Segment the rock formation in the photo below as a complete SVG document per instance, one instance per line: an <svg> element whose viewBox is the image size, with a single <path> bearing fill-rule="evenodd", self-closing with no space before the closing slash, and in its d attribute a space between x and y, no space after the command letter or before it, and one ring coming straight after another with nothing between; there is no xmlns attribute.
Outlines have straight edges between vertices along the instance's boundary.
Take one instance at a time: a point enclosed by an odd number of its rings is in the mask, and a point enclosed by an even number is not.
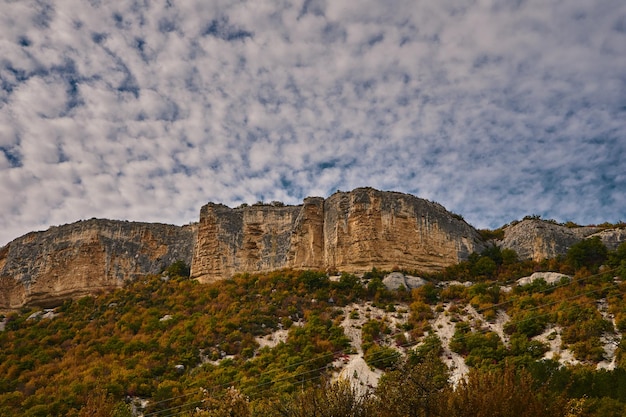
<svg viewBox="0 0 626 417"><path fill-rule="evenodd" d="M30 233L11 242L0 250L0 308L16 308L26 304L34 304L46 307L57 305L65 299L89 294L121 286L125 280L131 280L149 273L158 273L176 260L183 260L189 264L191 260L196 231L196 225L182 227L169 225L92 219L58 227L51 227L48 231Z"/></svg>
<svg viewBox="0 0 626 417"><path fill-rule="evenodd" d="M512 249L516 251L520 259L531 259L537 261L553 258L566 254L568 249L574 244L584 239L598 236L609 250L614 250L622 242L626 242L626 229L602 229L598 227L587 226L583 227L568 227L549 221L534 219L527 219L504 228L504 239L496 243L502 248Z"/></svg>
<svg viewBox="0 0 626 417"><path fill-rule="evenodd" d="M615 250L621 243L626 242L626 228L615 228L613 229L606 229L593 234L590 237L598 236L600 239L609 250Z"/></svg>
<svg viewBox="0 0 626 417"><path fill-rule="evenodd" d="M555 284L559 283L563 279L567 280L571 280L571 277L567 275L555 272L536 272L532 274L532 275L518 279L516 282L517 285L525 285L530 284L542 278L547 284Z"/></svg>
<svg viewBox="0 0 626 417"><path fill-rule="evenodd" d="M287 259L293 229L302 207L298 206L279 207L267 205L257 205L250 207L235 209L219 204L210 203L201 208L197 242L192 265L192 277L199 278L209 275L217 279L229 278L236 272L252 272L279 269L288 266Z"/></svg>
<svg viewBox="0 0 626 417"><path fill-rule="evenodd" d="M222 279L239 272L259 272L283 268L336 270L350 272L363 272L375 267L386 269L399 268L426 271L436 271L464 259L472 252L482 250L484 246L476 230L438 204L397 192L384 192L368 188L360 188L349 192L337 192L325 200L319 197L307 198L300 206L287 206L257 205L233 209L220 205L211 203L201 208L197 245L192 265L192 277L204 282Z"/></svg>
<svg viewBox="0 0 626 417"><path fill-rule="evenodd" d="M411 290L425 285L429 282L422 278L408 275L398 272L392 272L385 276L382 281L383 284L388 290L393 291L403 288L407 290Z"/></svg>
<svg viewBox="0 0 626 417"><path fill-rule="evenodd" d="M586 227L570 228L547 221L536 219L528 219L507 227L504 229L505 233L504 238L500 243L501 247L515 250L520 259L531 259L537 261L553 258L559 255L565 254L570 246L600 230L598 228Z"/></svg>
<svg viewBox="0 0 626 417"><path fill-rule="evenodd" d="M92 219L28 234L0 248L0 309L18 308L28 303L47 307L56 305L67 299L118 287L126 280L132 280L149 273L157 273L179 259L190 265L192 277L204 282L224 279L241 272L262 272L286 268L354 272L366 272L374 267L384 270L404 269L427 272L436 271L465 259L473 252L480 252L486 247L478 232L459 217L447 211L441 205L402 193L377 191L371 188L359 188L349 192L338 192L327 198L309 197L300 205L288 206L279 203L233 208L211 202L200 209L200 223L182 227L170 225ZM502 247L514 249L522 259L542 260L566 253L569 247L582 239L598 235L610 250L626 240L626 229L607 230L596 227L569 228L549 221L530 219L504 228L504 239L495 243Z"/></svg>

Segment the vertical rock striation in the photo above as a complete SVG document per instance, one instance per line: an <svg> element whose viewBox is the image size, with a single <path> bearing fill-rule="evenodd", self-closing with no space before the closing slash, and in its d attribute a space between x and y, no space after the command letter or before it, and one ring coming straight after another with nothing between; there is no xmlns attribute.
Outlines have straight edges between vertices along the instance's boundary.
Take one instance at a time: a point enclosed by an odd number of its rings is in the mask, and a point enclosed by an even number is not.
<svg viewBox="0 0 626 417"><path fill-rule="evenodd" d="M201 207L199 224L181 226L92 219L24 235L0 249L0 309L18 308L26 304L53 306L67 299L119 287L126 280L133 280L149 273L158 273L173 262L182 260L191 265L191 276L204 283L219 280L244 272L264 272L285 268L356 272L365 272L374 267L387 270L402 269L428 272L437 271L465 259L473 252L481 252L486 246L476 230L440 205L408 194L380 191L370 188L359 188L349 192L338 192L327 198L309 197L300 205L262 204L238 208L211 203ZM504 228L504 239L496 242L500 247L514 249L522 259L542 260L564 254L574 243L597 235L611 251L626 240L626 228L606 229L595 227L568 228L550 221L527 219Z"/></svg>
<svg viewBox="0 0 626 417"><path fill-rule="evenodd" d="M315 269L324 264L325 243L324 238L324 199L320 197L307 197L304 201L300 209L290 237L287 259L290 267L298 269Z"/></svg>
<svg viewBox="0 0 626 417"><path fill-rule="evenodd" d="M338 192L325 200L319 197L307 197L302 205L281 207L262 205L233 209L211 203L201 209L198 237L191 276L205 282L219 280L239 272L258 272L285 268L308 269L328 269L359 273L375 267L386 269L399 268L435 271L464 259L472 252L481 250L483 246L478 233L470 226L447 211L440 205L406 194L380 191L369 188L360 188L350 192Z"/></svg>
<svg viewBox="0 0 626 417"><path fill-rule="evenodd" d="M360 188L350 192L337 192L325 201L324 231L325 253L325 267L353 272L369 270L373 267L388 269L398 268L428 271L436 271L466 258L472 252L481 251L484 247L477 231L462 220L448 212L443 206L411 195L394 192L385 192L367 188Z"/></svg>
<svg viewBox="0 0 626 417"><path fill-rule="evenodd" d="M386 270L401 269L429 272L439 270L465 259L473 252L481 252L486 245L475 229L440 205L408 194L380 191L370 188L359 188L349 192L338 192L327 198L309 197L300 205L262 204L238 208L211 203L201 207L199 224L181 226L92 219L24 235L0 249L0 309L17 308L27 304L54 306L67 299L119 287L126 280L133 280L149 273L157 273L175 261L182 260L191 265L191 276L202 282L216 281L243 272L264 272L285 268L356 272L365 272L375 267ZM500 247L514 249L522 259L542 260L564 254L575 242L598 235L610 250L626 240L626 228L604 229L597 227L568 228L550 221L530 219L505 227L503 240L496 242Z"/></svg>
<svg viewBox="0 0 626 417"><path fill-rule="evenodd" d="M192 266L192 277L199 278L204 281L213 279L226 278L237 272L267 271L286 267L292 232L300 214L301 206L283 206L259 205L233 209L220 204L209 203L201 208L196 246Z"/></svg>

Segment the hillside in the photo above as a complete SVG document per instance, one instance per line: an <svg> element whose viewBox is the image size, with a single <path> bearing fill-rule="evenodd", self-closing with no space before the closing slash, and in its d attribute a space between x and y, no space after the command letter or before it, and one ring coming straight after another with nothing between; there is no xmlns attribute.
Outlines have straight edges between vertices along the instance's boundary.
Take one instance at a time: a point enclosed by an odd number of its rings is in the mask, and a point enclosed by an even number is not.
<svg viewBox="0 0 626 417"><path fill-rule="evenodd" d="M611 252L597 239L574 245L562 261L539 262L516 259L509 250L491 250L419 280L406 273L388 274L375 269L361 275L346 273L330 276L323 272L290 270L238 275L231 279L205 284L189 279L183 263L176 263L158 275L146 275L110 293L68 301L53 310L26 309L6 315L0 337L0 415L130 415L132 409L145 416L202 415L313 415L306 411L313 401L329 410L339 404L370 416L406 416L403 404L429 408L435 416L443 405L448 414L453 403L458 416L481 410L489 415L565 415L566 405L577 406L579 416L622 415L626 408L626 378L623 333L626 329L625 283L626 273L626 244ZM345 378L354 388L347 389L340 384L319 386L321 381ZM100 410L117 410L117 414L88 414L97 403ZM414 386L410 381L425 372L433 377ZM452 275L468 281L448 281ZM496 268L485 270L488 259ZM376 403L376 398L388 398L384 404ZM493 407L510 408L501 414ZM487 386L501 383L497 391Z"/></svg>

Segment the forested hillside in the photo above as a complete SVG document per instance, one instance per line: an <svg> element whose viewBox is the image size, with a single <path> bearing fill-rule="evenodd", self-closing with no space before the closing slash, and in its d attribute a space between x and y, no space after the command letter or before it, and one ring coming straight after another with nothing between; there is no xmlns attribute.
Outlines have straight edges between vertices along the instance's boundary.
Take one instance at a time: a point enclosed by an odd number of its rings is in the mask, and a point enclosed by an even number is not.
<svg viewBox="0 0 626 417"><path fill-rule="evenodd" d="M623 416L626 412L626 342L621 337L626 328L626 243L611 252L596 238L573 245L564 257L543 262L519 261L514 251L493 247L435 275L421 275L428 283L412 290L403 286L391 291L384 278L388 274L375 269L363 275L285 270L262 274L246 274L213 284L201 284L188 278L190 269L182 262L176 262L160 274L145 276L115 291L64 303L54 310L26 309L1 316L0 347L0 415L47 416L245 416L249 415L320 416L352 415L357 416ZM544 278L516 281L539 271L559 272L561 278L548 283ZM369 370L342 372L358 360L365 361ZM361 375L365 371L377 377L368 385ZM453 370L448 366L458 357L461 362ZM447 325L453 326L453 334L446 334ZM418 271L403 271L409 277Z"/></svg>

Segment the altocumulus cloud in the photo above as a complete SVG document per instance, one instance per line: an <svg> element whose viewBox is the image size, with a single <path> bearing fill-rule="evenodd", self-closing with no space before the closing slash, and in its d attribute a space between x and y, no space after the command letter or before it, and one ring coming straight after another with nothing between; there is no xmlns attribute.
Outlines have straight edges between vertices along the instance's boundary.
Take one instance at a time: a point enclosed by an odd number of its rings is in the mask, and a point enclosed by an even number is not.
<svg viewBox="0 0 626 417"><path fill-rule="evenodd" d="M183 223L195 220L200 206L210 200L231 205L276 200L297 204L307 195L326 196L339 189L367 186L410 193L442 203L478 227L495 227L528 214L583 223L625 220L626 196L626 3L620 0L506 0L276 1L272 0L116 2L42 1L3 2L0 28L0 245L28 231L91 217Z"/></svg>

